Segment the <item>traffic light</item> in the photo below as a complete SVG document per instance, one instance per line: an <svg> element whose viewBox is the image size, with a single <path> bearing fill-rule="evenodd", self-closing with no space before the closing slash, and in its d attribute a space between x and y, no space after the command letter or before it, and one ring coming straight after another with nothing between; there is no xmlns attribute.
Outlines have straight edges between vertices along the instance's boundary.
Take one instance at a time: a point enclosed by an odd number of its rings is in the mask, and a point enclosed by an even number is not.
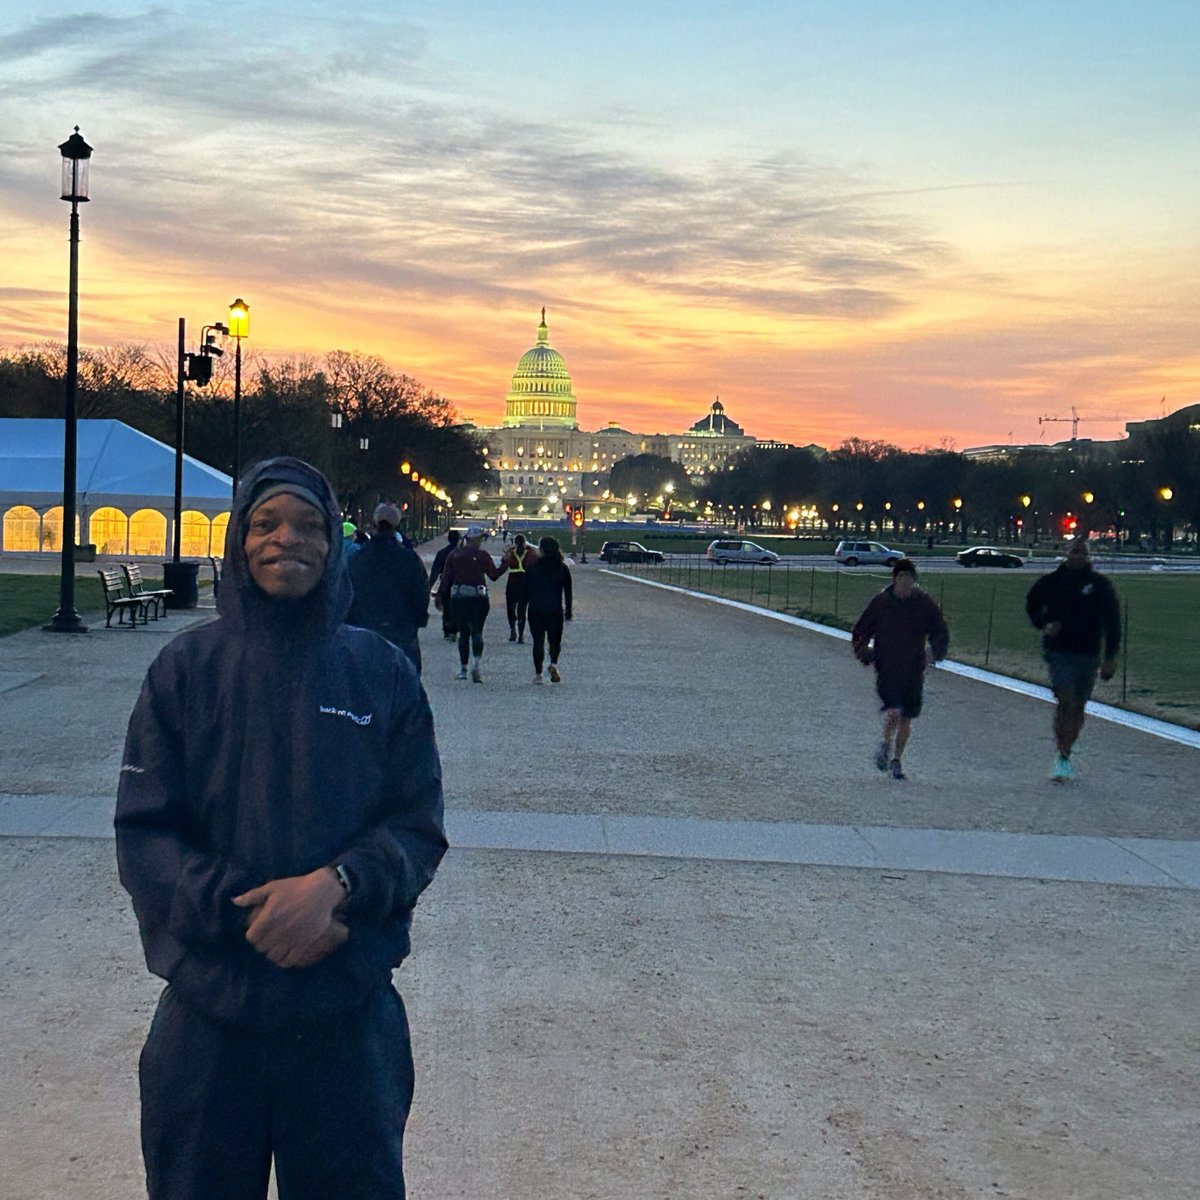
<svg viewBox="0 0 1200 1200"><path fill-rule="evenodd" d="M582 527L585 519L585 506L579 503L574 509L572 516L572 520L575 527Z"/></svg>
<svg viewBox="0 0 1200 1200"><path fill-rule="evenodd" d="M574 506L568 502L564 502L563 506L563 510L569 521L573 518Z"/></svg>
<svg viewBox="0 0 1200 1200"><path fill-rule="evenodd" d="M213 362L208 353L203 352L198 354L187 354L187 373L186 378L200 386L206 386L211 380Z"/></svg>

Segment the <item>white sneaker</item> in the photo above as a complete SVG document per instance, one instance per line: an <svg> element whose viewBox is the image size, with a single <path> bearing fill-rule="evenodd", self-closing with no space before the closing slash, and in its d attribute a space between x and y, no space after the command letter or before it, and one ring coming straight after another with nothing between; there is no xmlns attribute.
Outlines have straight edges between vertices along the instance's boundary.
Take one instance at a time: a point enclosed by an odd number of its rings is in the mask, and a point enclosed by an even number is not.
<svg viewBox="0 0 1200 1200"><path fill-rule="evenodd" d="M533 679L533 683L536 685L543 685L545 681L543 675L540 673L536 673Z"/></svg>
<svg viewBox="0 0 1200 1200"><path fill-rule="evenodd" d="M467 668L464 663L458 670L455 676L456 679L461 680L467 680Z"/></svg>

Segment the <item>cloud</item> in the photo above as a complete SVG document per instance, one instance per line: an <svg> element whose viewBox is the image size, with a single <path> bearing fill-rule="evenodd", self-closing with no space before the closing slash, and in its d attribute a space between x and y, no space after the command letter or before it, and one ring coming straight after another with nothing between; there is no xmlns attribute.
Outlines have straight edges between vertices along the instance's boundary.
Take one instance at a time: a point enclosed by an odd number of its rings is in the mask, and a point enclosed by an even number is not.
<svg viewBox="0 0 1200 1200"><path fill-rule="evenodd" d="M84 79L105 138L93 166L93 192L107 197L106 228L130 257L203 261L207 270L227 263L281 282L297 275L298 259L315 287L405 288L429 299L472 296L478 301L593 280L681 304L728 306L789 319L873 320L904 308L912 285L948 260L949 250L849 172L791 155L711 162L676 170L626 151L601 148L596 131L476 111L460 99L457 80L438 81L422 31L401 21L339 18L338 24L276 24L265 38L253 18L217 24L152 8L129 18L81 17L37 21L0 39L0 64L45 59L32 87L43 99Z"/></svg>

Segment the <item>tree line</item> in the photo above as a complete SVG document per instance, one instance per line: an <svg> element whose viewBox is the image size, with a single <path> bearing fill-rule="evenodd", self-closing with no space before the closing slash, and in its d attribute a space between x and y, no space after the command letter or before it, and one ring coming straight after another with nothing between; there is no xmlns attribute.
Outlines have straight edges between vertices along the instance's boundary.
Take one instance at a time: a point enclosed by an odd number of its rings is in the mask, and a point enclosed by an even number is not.
<svg viewBox="0 0 1200 1200"><path fill-rule="evenodd" d="M986 540L1031 544L1084 532L1161 546L1181 535L1193 537L1200 526L1200 432L1183 419L1166 421L1155 432L1117 443L1079 441L1055 448L1018 449L1000 458L976 459L945 448L908 451L886 442L852 437L824 455L807 449L771 450L752 448L738 454L699 487L682 486L664 459L656 467L643 456L613 469L642 496L653 497L667 478L675 481L673 515L711 510L750 528L806 531L834 537L852 534L896 538L931 535L949 540Z"/></svg>
<svg viewBox="0 0 1200 1200"><path fill-rule="evenodd" d="M346 512L368 515L380 498L411 503L414 525L424 524L433 502L411 479L414 470L456 498L486 477L478 439L457 424L452 404L411 377L390 369L379 357L337 349L319 358L302 357L270 361L250 355L243 362L241 458L243 469L260 459L282 454L295 455L321 468L334 484ZM115 418L168 445L174 446L177 378L174 359L139 346L126 345L80 352L77 405L79 418ZM62 418L66 352L62 344L46 344L0 353L0 416ZM227 357L215 359L212 382L204 387L186 383L185 451L193 458L231 474L234 459L233 364ZM410 475L402 478L399 465L408 462Z"/></svg>

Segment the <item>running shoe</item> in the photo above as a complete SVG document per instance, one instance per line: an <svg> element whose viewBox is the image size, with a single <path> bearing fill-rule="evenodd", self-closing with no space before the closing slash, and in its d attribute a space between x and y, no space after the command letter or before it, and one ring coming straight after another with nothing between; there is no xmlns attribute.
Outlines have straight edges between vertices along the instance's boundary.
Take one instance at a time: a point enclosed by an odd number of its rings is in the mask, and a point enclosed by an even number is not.
<svg viewBox="0 0 1200 1200"><path fill-rule="evenodd" d="M483 682L480 665L476 665L471 668L471 678L474 683L481 683Z"/></svg>
<svg viewBox="0 0 1200 1200"><path fill-rule="evenodd" d="M890 758L889 748L886 742L881 742L876 750L874 761L877 768L881 771L887 771L889 766Z"/></svg>
<svg viewBox="0 0 1200 1200"><path fill-rule="evenodd" d="M536 673L533 679L533 683L536 685L543 685L545 681L543 675L540 673Z"/></svg>
<svg viewBox="0 0 1200 1200"><path fill-rule="evenodd" d="M552 664L549 667L549 678L552 683L561 683L561 676L556 665Z"/></svg>
<svg viewBox="0 0 1200 1200"><path fill-rule="evenodd" d="M509 642L517 642L517 634L515 630L510 631Z"/></svg>
<svg viewBox="0 0 1200 1200"><path fill-rule="evenodd" d="M1051 774L1052 781L1059 782L1067 782L1073 780L1075 775L1074 767L1068 757L1059 754L1056 758L1054 767Z"/></svg>
<svg viewBox="0 0 1200 1200"><path fill-rule="evenodd" d="M898 758L892 758L890 764L891 778L895 780L904 780L906 777L902 769L900 759Z"/></svg>
<svg viewBox="0 0 1200 1200"><path fill-rule="evenodd" d="M465 664L458 669L455 678L459 680L467 680L467 668Z"/></svg>

